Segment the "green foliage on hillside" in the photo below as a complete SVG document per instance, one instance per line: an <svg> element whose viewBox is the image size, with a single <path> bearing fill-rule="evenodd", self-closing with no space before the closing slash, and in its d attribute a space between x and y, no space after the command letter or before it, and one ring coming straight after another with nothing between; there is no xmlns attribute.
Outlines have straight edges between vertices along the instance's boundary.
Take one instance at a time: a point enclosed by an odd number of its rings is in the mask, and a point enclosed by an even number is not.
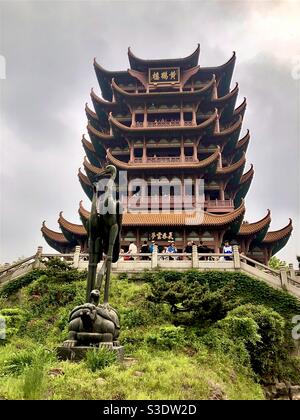
<svg viewBox="0 0 300 420"><path fill-rule="evenodd" d="M293 314L300 313L300 303L284 292L274 290L260 282L240 274L190 271L185 273L171 272L149 272L135 278L113 278L111 288L111 305L118 309L121 319L121 342L125 347L126 356L131 357L122 364L117 363L113 356L105 351L89 352L85 360L78 363L57 361L55 348L67 338L68 316L73 307L84 302L86 279L86 273L77 271L58 259L49 263L45 269L33 272L19 280L18 284L23 286L7 289L0 300L0 315L5 319L9 332L0 349L0 398L15 399L227 399L264 399L260 381L276 378L300 381L300 369L296 358L292 362L288 352L290 330L288 322ZM281 358L286 367L282 369Z"/></svg>

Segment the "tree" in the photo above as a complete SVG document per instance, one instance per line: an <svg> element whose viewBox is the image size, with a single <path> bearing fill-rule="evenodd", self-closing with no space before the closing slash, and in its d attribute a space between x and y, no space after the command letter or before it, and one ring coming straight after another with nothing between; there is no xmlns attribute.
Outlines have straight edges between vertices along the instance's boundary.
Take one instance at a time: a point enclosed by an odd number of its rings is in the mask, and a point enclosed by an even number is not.
<svg viewBox="0 0 300 420"><path fill-rule="evenodd" d="M286 268L288 267L286 262L274 256L272 256L268 263L269 267L275 270L279 270L281 268Z"/></svg>
<svg viewBox="0 0 300 420"><path fill-rule="evenodd" d="M150 300L157 303L167 303L170 307L171 312L175 315L184 312L189 314L189 323L197 324L200 322L201 324L214 322L225 317L228 311L235 307L237 303L232 293L233 287L230 282L224 286L214 290L211 289L209 283L195 273L191 272L184 273L172 272L160 272L152 280Z"/></svg>

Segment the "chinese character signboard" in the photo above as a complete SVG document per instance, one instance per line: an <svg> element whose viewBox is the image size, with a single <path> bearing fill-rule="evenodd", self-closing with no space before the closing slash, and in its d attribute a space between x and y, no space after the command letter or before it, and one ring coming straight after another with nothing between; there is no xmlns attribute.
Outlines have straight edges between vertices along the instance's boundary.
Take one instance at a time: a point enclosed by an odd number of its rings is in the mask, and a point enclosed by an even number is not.
<svg viewBox="0 0 300 420"><path fill-rule="evenodd" d="M174 236L173 232L149 232L148 239L151 240L156 240L160 241L161 240L168 241L172 241L174 240Z"/></svg>
<svg viewBox="0 0 300 420"><path fill-rule="evenodd" d="M150 84L163 83L179 83L180 81L180 69L176 67L174 68L150 68L149 71L149 82Z"/></svg>

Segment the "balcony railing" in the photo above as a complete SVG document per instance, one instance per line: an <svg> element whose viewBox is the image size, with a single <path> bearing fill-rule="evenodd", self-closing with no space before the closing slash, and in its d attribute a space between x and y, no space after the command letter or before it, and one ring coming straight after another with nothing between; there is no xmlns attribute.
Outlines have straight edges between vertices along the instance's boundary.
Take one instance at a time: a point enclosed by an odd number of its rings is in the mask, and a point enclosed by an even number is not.
<svg viewBox="0 0 300 420"><path fill-rule="evenodd" d="M162 196L158 196L134 195L135 199L139 199L139 203L147 205L151 203L161 203L170 201L170 203L182 203L186 196L177 195L173 196L168 195ZM203 202L204 208L217 209L232 208L233 210L234 205L233 200L229 199L227 200L207 200ZM127 198L126 197L122 197L123 202L126 202ZM192 203L195 203L195 197L192 197Z"/></svg>
<svg viewBox="0 0 300 420"><path fill-rule="evenodd" d="M222 200L217 199L213 200L206 200L204 204L204 208L208 211L215 212L220 212L233 211L234 209L234 204L232 199Z"/></svg>
<svg viewBox="0 0 300 420"><path fill-rule="evenodd" d="M191 156L186 156L182 159L180 156L162 157L158 157L154 156L156 157L148 157L144 160L140 157L135 157L133 161L135 163L170 163L179 162L177 163L184 162L198 162L198 160L196 160Z"/></svg>
<svg viewBox="0 0 300 420"><path fill-rule="evenodd" d="M232 199L222 200L217 199L213 200L207 200L205 201L205 205L208 207L229 207L233 206L233 201Z"/></svg>
<svg viewBox="0 0 300 420"><path fill-rule="evenodd" d="M180 122L180 120L160 120L156 121L150 121L146 122L145 126L148 127L159 127L178 126L182 126L180 125L187 126L191 126L196 125L192 122L194 121L184 121L182 125ZM135 123L136 127L142 127L144 126L144 122L139 122L139 121Z"/></svg>

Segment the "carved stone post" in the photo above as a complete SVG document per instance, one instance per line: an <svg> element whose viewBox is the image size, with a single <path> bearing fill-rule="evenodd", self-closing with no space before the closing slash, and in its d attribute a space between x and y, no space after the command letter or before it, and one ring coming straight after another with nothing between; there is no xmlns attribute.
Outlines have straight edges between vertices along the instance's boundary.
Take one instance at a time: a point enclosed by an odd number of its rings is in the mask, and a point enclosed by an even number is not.
<svg viewBox="0 0 300 420"><path fill-rule="evenodd" d="M281 284L282 288L283 288L287 289L288 287L287 272L285 268L283 267L281 268L280 269L280 274Z"/></svg>
<svg viewBox="0 0 300 420"><path fill-rule="evenodd" d="M199 268L199 263L197 247L198 246L194 245L192 247L192 267L195 268Z"/></svg>
<svg viewBox="0 0 300 420"><path fill-rule="evenodd" d="M239 249L237 245L234 245L233 248L233 257L234 267L237 271L238 270L241 268L240 258Z"/></svg>
<svg viewBox="0 0 300 420"><path fill-rule="evenodd" d="M75 268L79 268L79 263L81 247L76 245L75 250L73 257L73 267Z"/></svg>
<svg viewBox="0 0 300 420"><path fill-rule="evenodd" d="M289 276L290 276L292 280L296 280L296 276L294 266L293 268L293 264L289 264Z"/></svg>
<svg viewBox="0 0 300 420"><path fill-rule="evenodd" d="M42 246L38 246L37 251L35 255L35 259L33 264L33 268L36 269L40 267L41 259L43 251L43 247Z"/></svg>
<svg viewBox="0 0 300 420"><path fill-rule="evenodd" d="M158 264L158 250L157 245L154 245L151 257L151 266L152 270L153 268L157 268Z"/></svg>

